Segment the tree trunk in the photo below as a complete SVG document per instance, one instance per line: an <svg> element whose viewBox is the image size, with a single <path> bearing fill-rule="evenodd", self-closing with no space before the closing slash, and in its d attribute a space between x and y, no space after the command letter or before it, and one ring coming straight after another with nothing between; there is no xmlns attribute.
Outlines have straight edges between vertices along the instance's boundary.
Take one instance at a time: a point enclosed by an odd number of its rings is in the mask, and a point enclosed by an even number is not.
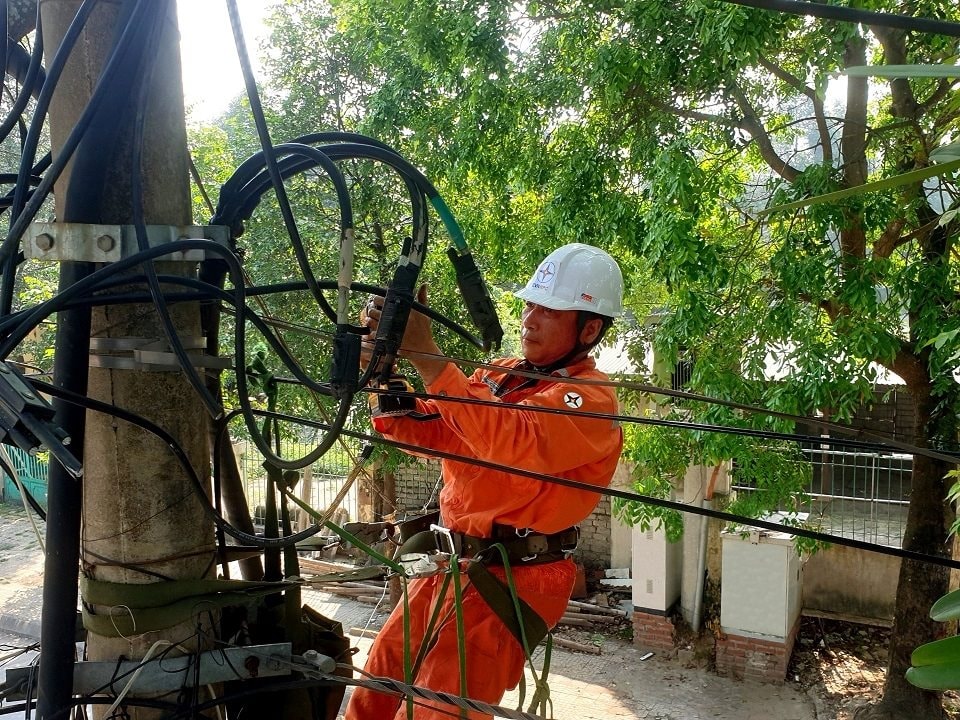
<svg viewBox="0 0 960 720"><path fill-rule="evenodd" d="M949 574L946 568L928 563L903 560L900 570L886 679L880 703L860 709L856 716L857 720L941 720L945 717L939 693L921 690L909 684L904 675L910 664L911 653L919 646L945 635L945 626L932 620L929 615L930 608L936 600L947 592ZM949 556L951 545L948 541L945 474L950 469L945 463L921 456L914 456L911 496L903 544L904 549L939 556ZM926 438L937 436L931 427L933 402L929 386L921 388L911 387L917 414L917 436L913 439L917 445L927 446Z"/></svg>

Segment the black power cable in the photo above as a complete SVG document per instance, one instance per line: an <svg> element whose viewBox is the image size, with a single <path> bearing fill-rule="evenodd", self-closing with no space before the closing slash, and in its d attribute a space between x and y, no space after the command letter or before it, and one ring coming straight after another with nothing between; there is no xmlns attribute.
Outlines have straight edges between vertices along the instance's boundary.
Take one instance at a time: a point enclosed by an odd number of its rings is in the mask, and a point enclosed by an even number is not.
<svg viewBox="0 0 960 720"><path fill-rule="evenodd" d="M243 30L235 0L227 0L227 6L248 99L263 151L263 155L280 208L284 223L291 240L298 263L312 295L318 304L330 318L335 320L336 314L318 288L307 258L281 176L277 170L277 160L267 126L243 34Z"/></svg>
<svg viewBox="0 0 960 720"><path fill-rule="evenodd" d="M168 7L166 3L155 0L154 6L158 13L147 24L148 29L144 52L139 56L140 64L144 66L140 74L143 78L137 97L131 157L131 196L133 220L138 247L141 252L150 247L144 213L144 196L142 162L144 131L146 120L146 111L157 61L157 50L164 24L161 20ZM191 385L198 394L211 417L216 418L222 414L223 410L218 401L214 398L188 356L167 306L153 263L145 263L144 268L148 287L169 345Z"/></svg>
<svg viewBox="0 0 960 720"><path fill-rule="evenodd" d="M960 23L948 21L897 14L870 11L852 7L802 0L722 0L728 3L791 14L803 15L866 25L873 25L909 31L960 37Z"/></svg>
<svg viewBox="0 0 960 720"><path fill-rule="evenodd" d="M369 434L343 429L342 434L363 441L397 448L403 451L421 454L425 452L439 458L555 484L593 493L656 506L684 513L690 513L737 524L793 535L825 543L837 544L954 569L960 569L960 560L871 543L783 524L733 514L609 487L602 487L566 478L504 465L484 460L409 444ZM257 413L266 416L276 415L281 420L298 423L310 427L327 427L324 423L304 418L273 414L263 411ZM950 549L945 547L943 552L948 553Z"/></svg>

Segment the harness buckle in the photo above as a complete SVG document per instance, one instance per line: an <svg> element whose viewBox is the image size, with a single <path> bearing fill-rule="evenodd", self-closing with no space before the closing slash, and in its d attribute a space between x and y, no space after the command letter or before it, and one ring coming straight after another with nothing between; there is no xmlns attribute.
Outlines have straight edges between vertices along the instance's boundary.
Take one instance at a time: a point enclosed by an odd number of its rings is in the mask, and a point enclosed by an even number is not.
<svg viewBox="0 0 960 720"><path fill-rule="evenodd" d="M405 553L399 557L399 563L403 567L406 578L423 578L433 576L440 572L441 568L427 553Z"/></svg>
<svg viewBox="0 0 960 720"><path fill-rule="evenodd" d="M515 529L515 534L519 537L523 538L529 535L534 532L532 528L528 527L520 529L520 528Z"/></svg>
<svg viewBox="0 0 960 720"><path fill-rule="evenodd" d="M452 534L449 528L436 524L432 524L428 527L434 534L437 540L437 546L439 551L451 555L457 554ZM447 547L444 548L442 540L446 540Z"/></svg>

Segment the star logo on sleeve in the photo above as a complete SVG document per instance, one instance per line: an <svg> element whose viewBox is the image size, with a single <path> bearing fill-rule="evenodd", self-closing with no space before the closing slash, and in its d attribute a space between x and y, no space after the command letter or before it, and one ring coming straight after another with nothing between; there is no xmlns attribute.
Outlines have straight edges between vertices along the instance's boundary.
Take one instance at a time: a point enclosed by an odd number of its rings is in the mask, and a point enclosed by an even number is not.
<svg viewBox="0 0 960 720"><path fill-rule="evenodd" d="M579 394L573 391L565 393L563 400L567 406L573 409L577 409L582 406L583 400Z"/></svg>

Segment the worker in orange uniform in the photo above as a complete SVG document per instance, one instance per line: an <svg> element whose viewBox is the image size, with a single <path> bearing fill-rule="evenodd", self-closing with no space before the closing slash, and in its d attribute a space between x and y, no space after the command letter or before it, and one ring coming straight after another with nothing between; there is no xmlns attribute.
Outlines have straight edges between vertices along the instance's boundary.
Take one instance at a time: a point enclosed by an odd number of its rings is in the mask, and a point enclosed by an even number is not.
<svg viewBox="0 0 960 720"><path fill-rule="evenodd" d="M400 348L420 375L429 395L503 402L503 406L468 404L447 400L417 400L416 414L374 416L373 425L385 437L420 447L427 458L432 450L606 487L622 452L622 431L613 419L532 411L534 407L614 416L618 403L611 387L572 383L567 379L606 380L588 354L622 310L622 277L618 265L604 250L575 242L559 248L545 258L518 297L525 300L521 330L522 358L495 361L504 371L478 369L470 378L442 355L434 340L428 317L412 312ZM506 547L517 594L552 629L562 617L575 584L576 568L569 555L576 546L577 525L593 511L601 494L444 458L440 513L462 558L500 541ZM467 581L462 598L466 653L467 697L494 704L521 679L525 657L522 646L475 587ZM412 657L416 657L425 641L428 647L412 684L458 695L461 691L458 645L452 590L441 596L442 576L436 575L409 582L409 615ZM390 616L370 650L365 672L404 681L403 605ZM346 720L400 720L408 715L401 697L357 687L346 710ZM417 698L413 718L436 720L458 715L458 708ZM499 553L482 552L487 569L502 582L506 578ZM361 319L376 333L382 299L373 298ZM444 605L431 638L423 638L436 603ZM533 379L505 372L512 369L541 374ZM471 710L470 718L490 717ZM422 287L420 301L427 301Z"/></svg>

